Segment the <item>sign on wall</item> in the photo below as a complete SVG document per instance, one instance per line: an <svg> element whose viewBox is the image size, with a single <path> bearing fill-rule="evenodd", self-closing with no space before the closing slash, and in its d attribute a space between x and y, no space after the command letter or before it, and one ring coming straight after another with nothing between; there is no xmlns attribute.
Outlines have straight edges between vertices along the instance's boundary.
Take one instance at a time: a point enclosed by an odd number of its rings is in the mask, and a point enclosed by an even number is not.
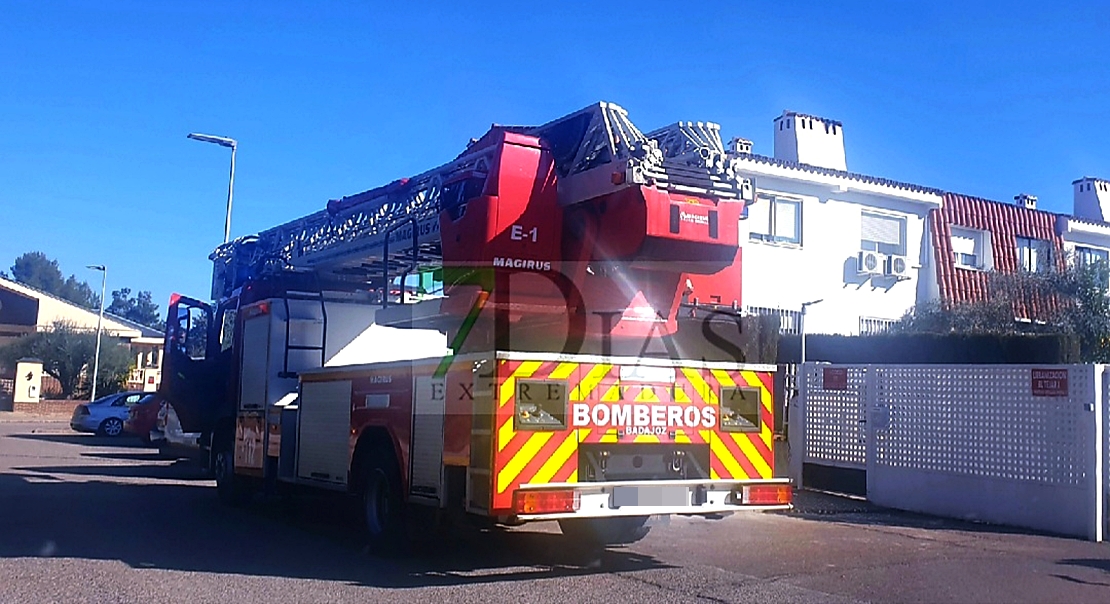
<svg viewBox="0 0 1110 604"><path fill-rule="evenodd" d="M843 367L827 367L823 368L822 385L823 389L828 390L848 390L848 369Z"/></svg>
<svg viewBox="0 0 1110 604"><path fill-rule="evenodd" d="M1069 394L1068 381L1068 373L1067 369L1043 369L1033 368L1031 371L1031 392L1033 396L1050 397L1067 397Z"/></svg>

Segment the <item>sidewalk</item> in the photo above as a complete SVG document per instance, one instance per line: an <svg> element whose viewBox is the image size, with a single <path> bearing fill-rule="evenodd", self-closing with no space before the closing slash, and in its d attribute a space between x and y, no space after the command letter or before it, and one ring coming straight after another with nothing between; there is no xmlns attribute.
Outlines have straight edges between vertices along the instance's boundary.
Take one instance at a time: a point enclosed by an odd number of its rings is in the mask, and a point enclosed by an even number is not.
<svg viewBox="0 0 1110 604"><path fill-rule="evenodd" d="M46 422L55 422L59 423L68 422L71 416L54 413L50 414L44 414L10 411L0 411L0 423L14 423L18 422L22 423L37 422L35 423Z"/></svg>

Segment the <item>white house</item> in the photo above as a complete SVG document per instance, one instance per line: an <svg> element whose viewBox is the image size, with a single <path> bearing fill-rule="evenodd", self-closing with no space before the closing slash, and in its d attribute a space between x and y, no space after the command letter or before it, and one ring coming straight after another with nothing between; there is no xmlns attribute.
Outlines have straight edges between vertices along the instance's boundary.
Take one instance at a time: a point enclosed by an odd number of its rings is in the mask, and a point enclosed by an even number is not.
<svg viewBox="0 0 1110 604"><path fill-rule="evenodd" d="M774 121L774 157L753 154L749 142L737 138L732 147L740 174L754 179L757 196L741 225L744 306L752 313L781 312L784 331L796 331L803 302L822 301L806 307L806 333L860 334L882 331L915 305L918 298L919 270L926 262L923 238L928 211L941 206L943 194L936 189L847 172L841 123L832 120L786 111Z"/></svg>
<svg viewBox="0 0 1110 604"><path fill-rule="evenodd" d="M82 307L73 303L12 280L0 278L0 344L34 332L48 330L58 321L65 321L79 329L96 331L100 313ZM105 312L101 328L105 336L118 338L127 343L135 359L135 367L129 377L127 388L140 390L155 390L160 382L162 358L163 332Z"/></svg>
<svg viewBox="0 0 1110 604"><path fill-rule="evenodd" d="M1081 262L1087 263L1098 261L1110 266L1110 186L1110 181L1098 178L1085 177L1073 182L1073 216L1062 215L1057 218L1057 229L1063 241L1065 254Z"/></svg>

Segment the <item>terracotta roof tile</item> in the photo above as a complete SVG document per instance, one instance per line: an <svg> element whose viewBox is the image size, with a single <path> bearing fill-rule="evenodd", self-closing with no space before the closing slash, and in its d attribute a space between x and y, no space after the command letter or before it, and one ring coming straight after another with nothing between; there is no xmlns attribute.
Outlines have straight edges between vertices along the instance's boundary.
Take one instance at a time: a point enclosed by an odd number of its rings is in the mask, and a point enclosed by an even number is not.
<svg viewBox="0 0 1110 604"><path fill-rule="evenodd" d="M1050 241L1057 258L1062 258L1063 244L1056 228L1057 214L1040 210L1033 210L1015 205L953 193L945 193L943 207L931 210L929 220L941 300L945 302L979 302L988 300L990 275L985 271L956 267L951 244L951 226L959 226L991 233L991 248L994 272L1011 275L1019 269L1016 236ZM1031 319L1043 318L1057 305L1055 300L1030 296L1028 306L1022 299L1015 303L1015 316Z"/></svg>

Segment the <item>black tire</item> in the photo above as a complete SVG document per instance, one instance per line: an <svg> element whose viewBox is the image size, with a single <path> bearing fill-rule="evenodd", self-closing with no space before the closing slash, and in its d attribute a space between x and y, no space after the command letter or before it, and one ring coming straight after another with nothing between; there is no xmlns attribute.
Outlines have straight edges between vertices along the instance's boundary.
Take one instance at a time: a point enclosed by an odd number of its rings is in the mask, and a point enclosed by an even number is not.
<svg viewBox="0 0 1110 604"><path fill-rule="evenodd" d="M574 541L585 545L596 546L621 545L637 542L646 537L651 528L645 525L649 517L643 516L631 516L627 517L595 518L575 518L558 520L560 529L563 534Z"/></svg>
<svg viewBox="0 0 1110 604"><path fill-rule="evenodd" d="M180 457L170 444L164 440L154 445L158 450L158 459L175 460L180 458Z"/></svg>
<svg viewBox="0 0 1110 604"><path fill-rule="evenodd" d="M216 481L217 494L222 503L229 506L238 507L247 503L251 496L252 492L244 477L238 476L234 473L234 454L231 447L225 445L215 449L212 458L212 472Z"/></svg>
<svg viewBox="0 0 1110 604"><path fill-rule="evenodd" d="M401 490L400 476L392 457L381 452L371 456L366 465L366 471L362 487L362 520L369 541L372 547L393 549L404 544L406 533L406 512Z"/></svg>
<svg viewBox="0 0 1110 604"><path fill-rule="evenodd" d="M98 434L102 436L116 437L121 435L123 432L123 421L118 418L110 417L103 421L98 428Z"/></svg>

